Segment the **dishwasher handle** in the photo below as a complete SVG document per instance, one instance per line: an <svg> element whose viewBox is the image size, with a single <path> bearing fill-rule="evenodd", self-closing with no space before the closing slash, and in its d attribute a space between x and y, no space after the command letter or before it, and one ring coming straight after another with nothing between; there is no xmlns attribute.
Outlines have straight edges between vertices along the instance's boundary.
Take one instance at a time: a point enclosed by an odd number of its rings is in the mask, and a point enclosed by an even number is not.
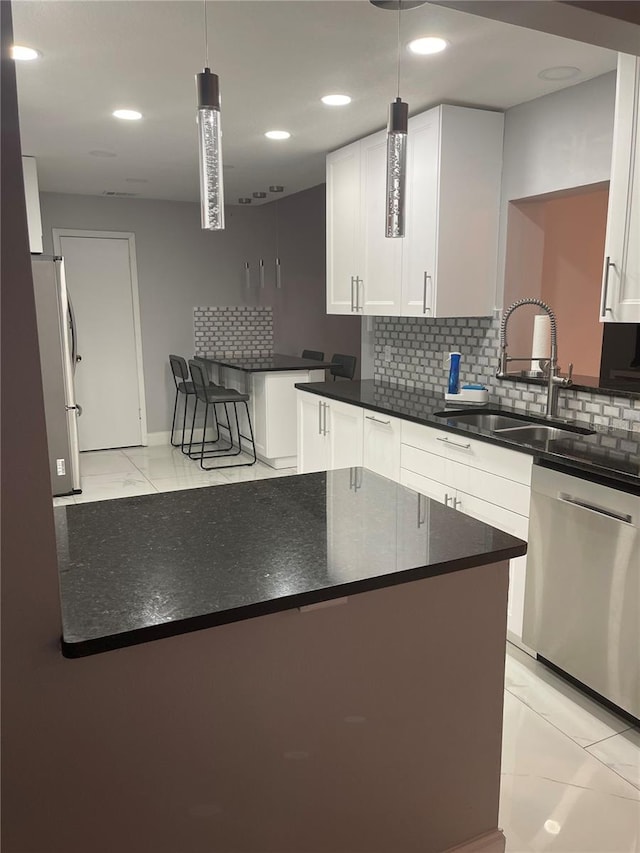
<svg viewBox="0 0 640 853"><path fill-rule="evenodd" d="M564 503L570 504L579 508L631 525L633 524L633 517L629 514L622 514L606 508L592 504L580 499L567 494L562 493L558 495L558 500Z"/></svg>

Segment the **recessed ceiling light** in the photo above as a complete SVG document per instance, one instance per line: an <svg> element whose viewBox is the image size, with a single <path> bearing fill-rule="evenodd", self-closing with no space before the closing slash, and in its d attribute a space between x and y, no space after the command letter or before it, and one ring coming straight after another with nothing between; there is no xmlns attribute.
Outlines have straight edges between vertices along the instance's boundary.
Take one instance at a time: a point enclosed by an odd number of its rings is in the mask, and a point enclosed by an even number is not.
<svg viewBox="0 0 640 853"><path fill-rule="evenodd" d="M26 46L18 45L13 45L11 51L12 59L20 61L31 61L39 58L43 55L40 51Z"/></svg>
<svg viewBox="0 0 640 853"><path fill-rule="evenodd" d="M252 194L253 198L259 199L263 199L267 197L267 193L263 191L259 191L257 192L253 192Z"/></svg>
<svg viewBox="0 0 640 853"><path fill-rule="evenodd" d="M581 74L581 69L573 66L558 66L545 69L538 73L537 77L544 80L557 81L571 79Z"/></svg>
<svg viewBox="0 0 640 853"><path fill-rule="evenodd" d="M112 158L117 156L116 153L106 150L96 149L88 152L91 156L103 158Z"/></svg>
<svg viewBox="0 0 640 853"><path fill-rule="evenodd" d="M333 106L340 106L349 104L351 101L351 97L347 95L343 94L332 94L321 97L321 101L326 105Z"/></svg>
<svg viewBox="0 0 640 853"><path fill-rule="evenodd" d="M282 140L290 138L291 134L289 132L282 130L272 130L266 132L265 135L267 138L277 140Z"/></svg>
<svg viewBox="0 0 640 853"><path fill-rule="evenodd" d="M448 45L447 41L439 37L423 37L411 41L408 46L410 51L419 55L428 55L438 53L446 49Z"/></svg>
<svg viewBox="0 0 640 853"><path fill-rule="evenodd" d="M136 110L126 109L118 109L113 112L112 115L117 118L125 120L133 121L138 120L142 118L142 113Z"/></svg>
<svg viewBox="0 0 640 853"><path fill-rule="evenodd" d="M252 203L252 199L247 197L240 197L238 200L239 204L250 204Z"/></svg>

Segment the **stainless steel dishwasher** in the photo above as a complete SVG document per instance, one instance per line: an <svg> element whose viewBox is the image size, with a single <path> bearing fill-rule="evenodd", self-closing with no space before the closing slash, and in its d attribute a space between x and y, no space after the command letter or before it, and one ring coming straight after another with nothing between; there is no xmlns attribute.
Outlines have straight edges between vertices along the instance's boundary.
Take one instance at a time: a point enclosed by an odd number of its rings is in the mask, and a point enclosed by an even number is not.
<svg viewBox="0 0 640 853"><path fill-rule="evenodd" d="M636 718L640 718L640 497L546 468L533 465L525 597L523 640L543 658Z"/></svg>

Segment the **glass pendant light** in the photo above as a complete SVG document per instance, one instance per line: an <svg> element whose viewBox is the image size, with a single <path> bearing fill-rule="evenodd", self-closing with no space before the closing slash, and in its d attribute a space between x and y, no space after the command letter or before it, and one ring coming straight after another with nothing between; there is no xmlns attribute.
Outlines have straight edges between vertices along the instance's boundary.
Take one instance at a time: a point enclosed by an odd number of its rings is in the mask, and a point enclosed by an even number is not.
<svg viewBox="0 0 640 853"><path fill-rule="evenodd" d="M408 118L408 104L402 101L400 95L400 28L402 0L397 0L398 20L397 86L397 96L390 106L387 141L386 184L386 237L391 238L404 237L405 229L405 194Z"/></svg>
<svg viewBox="0 0 640 853"><path fill-rule="evenodd" d="M201 227L205 230L223 230L225 226L224 213L224 200L220 111L219 83L218 76L210 71L209 66L206 0L203 0L204 12L205 47L206 65L203 71L196 75L198 101L197 114L200 187L201 215Z"/></svg>

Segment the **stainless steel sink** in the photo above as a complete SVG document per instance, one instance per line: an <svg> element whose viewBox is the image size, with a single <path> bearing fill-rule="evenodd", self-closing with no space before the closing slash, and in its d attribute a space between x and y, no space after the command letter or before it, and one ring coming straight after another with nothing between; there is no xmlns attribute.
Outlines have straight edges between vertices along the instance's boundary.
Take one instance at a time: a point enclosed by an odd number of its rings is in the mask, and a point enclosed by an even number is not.
<svg viewBox="0 0 640 853"><path fill-rule="evenodd" d="M575 432L550 426L530 424L529 425L512 428L493 430L497 434L502 435L507 438L513 438L517 440L538 442L551 440L569 436L575 436Z"/></svg>
<svg viewBox="0 0 640 853"><path fill-rule="evenodd" d="M541 419L524 416L511 416L495 412L479 411L463 411L459 412L448 411L435 413L436 416L447 420L449 426L459 426L471 425L515 440L530 441L541 441L558 438L574 434L591 435L594 431L584 427L572 424L549 423Z"/></svg>
<svg viewBox="0 0 640 853"><path fill-rule="evenodd" d="M480 412L464 413L458 414L454 412L450 413L437 413L438 417L446 417L453 424L460 424L471 425L494 432L504 429L526 426L530 425L531 421L519 418Z"/></svg>

